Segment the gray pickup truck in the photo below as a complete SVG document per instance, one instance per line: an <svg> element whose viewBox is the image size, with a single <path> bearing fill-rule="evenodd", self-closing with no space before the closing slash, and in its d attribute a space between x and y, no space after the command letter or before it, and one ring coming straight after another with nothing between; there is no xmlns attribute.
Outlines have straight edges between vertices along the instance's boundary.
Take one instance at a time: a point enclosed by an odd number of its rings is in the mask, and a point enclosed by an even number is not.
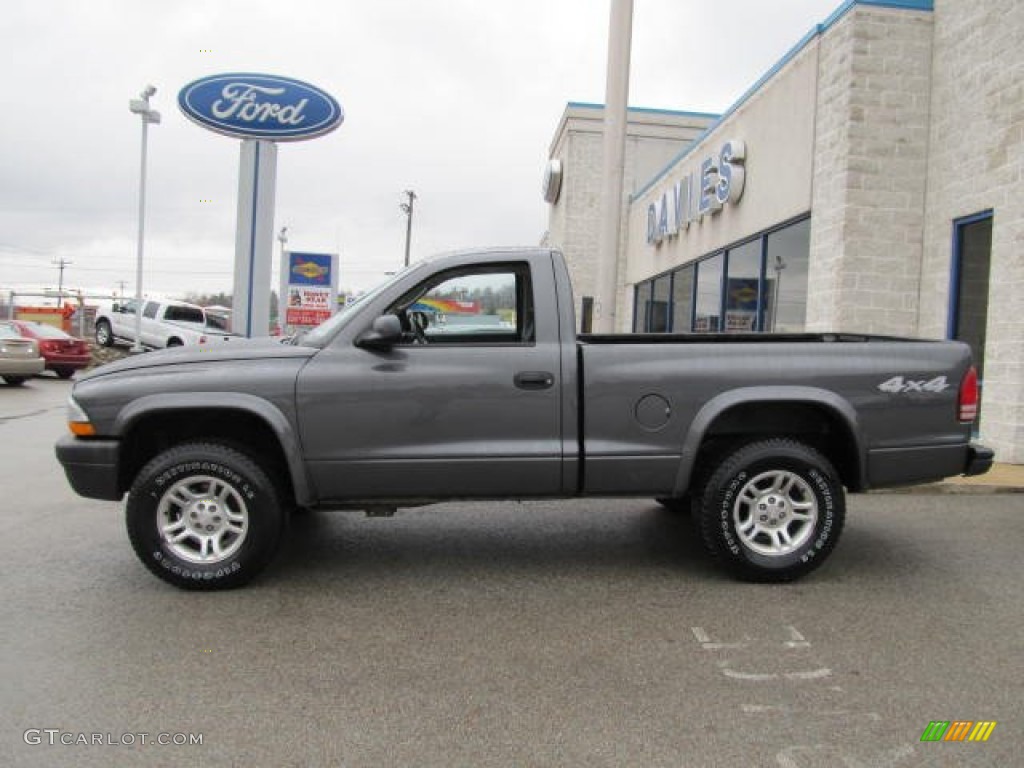
<svg viewBox="0 0 1024 768"><path fill-rule="evenodd" d="M155 575L182 588L215 589L245 584L270 562L294 508L365 509L370 515L442 500L642 496L691 514L710 553L741 578L759 581L791 580L819 566L836 545L845 519L844 493L986 472L993 452L970 441L979 388L965 344L841 334L757 335L576 335L570 277L560 253L544 249L503 249L452 254L406 269L319 327L299 337L162 351L104 366L75 383L68 406L70 434L59 441L56 452L75 491L89 498L120 500L125 494L128 535L139 558Z"/></svg>

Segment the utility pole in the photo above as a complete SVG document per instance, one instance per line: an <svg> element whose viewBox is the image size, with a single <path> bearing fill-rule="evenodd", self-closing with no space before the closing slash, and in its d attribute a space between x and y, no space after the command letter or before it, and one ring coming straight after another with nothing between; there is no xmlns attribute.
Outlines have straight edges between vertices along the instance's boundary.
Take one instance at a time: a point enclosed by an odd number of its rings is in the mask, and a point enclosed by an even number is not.
<svg viewBox="0 0 1024 768"><path fill-rule="evenodd" d="M63 276L65 268L74 263L72 262L61 258L51 263L58 266L59 270L58 297L58 308L62 307L63 281Z"/></svg>
<svg viewBox="0 0 1024 768"><path fill-rule="evenodd" d="M127 284L125 280L120 280L122 281L117 281L120 290L119 294L119 298L123 301L125 289Z"/></svg>
<svg viewBox="0 0 1024 768"><path fill-rule="evenodd" d="M417 196L413 190L405 190L404 193L408 198L408 202L400 204L400 208L407 216L407 225L405 245L404 265L408 268L410 261L410 251L411 235L414 206L414 202Z"/></svg>

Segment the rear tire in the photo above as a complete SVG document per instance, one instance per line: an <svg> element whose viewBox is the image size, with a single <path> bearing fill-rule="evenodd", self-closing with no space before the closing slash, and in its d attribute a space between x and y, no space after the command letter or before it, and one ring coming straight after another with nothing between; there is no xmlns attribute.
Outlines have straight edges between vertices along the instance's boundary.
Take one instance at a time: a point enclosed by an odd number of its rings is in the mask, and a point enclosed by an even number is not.
<svg viewBox="0 0 1024 768"><path fill-rule="evenodd" d="M791 439L775 438L736 447L710 472L698 495L700 533L708 551L733 573L744 580L760 582L778 582L796 579L820 566L836 546L845 520L845 501L843 488L837 474L826 457L810 446Z"/></svg>
<svg viewBox="0 0 1024 768"><path fill-rule="evenodd" d="M16 387L21 386L24 384L28 377L24 376L8 375L1 376L5 383L11 386Z"/></svg>
<svg viewBox="0 0 1024 768"><path fill-rule="evenodd" d="M102 319L96 322L95 329L95 338L98 345L105 347L109 347L113 345L114 339L109 321Z"/></svg>
<svg viewBox="0 0 1024 768"><path fill-rule="evenodd" d="M219 443L191 443L172 448L157 456L141 470L130 490L125 511L128 534L137 556L152 573L176 587L194 590L216 590L242 586L261 572L274 556L284 532L285 516L277 488L261 466L243 452Z"/></svg>
<svg viewBox="0 0 1024 768"><path fill-rule="evenodd" d="M74 374L74 369L70 368L59 368L54 370L58 377L65 380L70 379Z"/></svg>

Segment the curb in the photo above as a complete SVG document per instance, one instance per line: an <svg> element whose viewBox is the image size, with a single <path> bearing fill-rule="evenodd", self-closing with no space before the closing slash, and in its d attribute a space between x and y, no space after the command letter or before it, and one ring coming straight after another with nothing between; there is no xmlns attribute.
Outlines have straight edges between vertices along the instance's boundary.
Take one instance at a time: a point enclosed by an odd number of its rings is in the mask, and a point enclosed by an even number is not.
<svg viewBox="0 0 1024 768"><path fill-rule="evenodd" d="M960 483L945 483L941 482L909 487L872 490L867 493L878 495L883 494L897 494L906 495L910 494L929 495L978 495L1017 494L1024 493L1024 487L1007 485L991 485Z"/></svg>

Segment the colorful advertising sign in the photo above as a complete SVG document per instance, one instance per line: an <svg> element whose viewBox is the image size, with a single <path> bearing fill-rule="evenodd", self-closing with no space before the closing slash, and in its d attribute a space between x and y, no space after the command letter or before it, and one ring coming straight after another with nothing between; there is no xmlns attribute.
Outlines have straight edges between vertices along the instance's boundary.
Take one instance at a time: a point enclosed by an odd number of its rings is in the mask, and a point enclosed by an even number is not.
<svg viewBox="0 0 1024 768"><path fill-rule="evenodd" d="M327 320L333 313L336 303L338 255L334 254L322 254L298 252L285 252L282 297L284 322L290 326L315 326Z"/></svg>

